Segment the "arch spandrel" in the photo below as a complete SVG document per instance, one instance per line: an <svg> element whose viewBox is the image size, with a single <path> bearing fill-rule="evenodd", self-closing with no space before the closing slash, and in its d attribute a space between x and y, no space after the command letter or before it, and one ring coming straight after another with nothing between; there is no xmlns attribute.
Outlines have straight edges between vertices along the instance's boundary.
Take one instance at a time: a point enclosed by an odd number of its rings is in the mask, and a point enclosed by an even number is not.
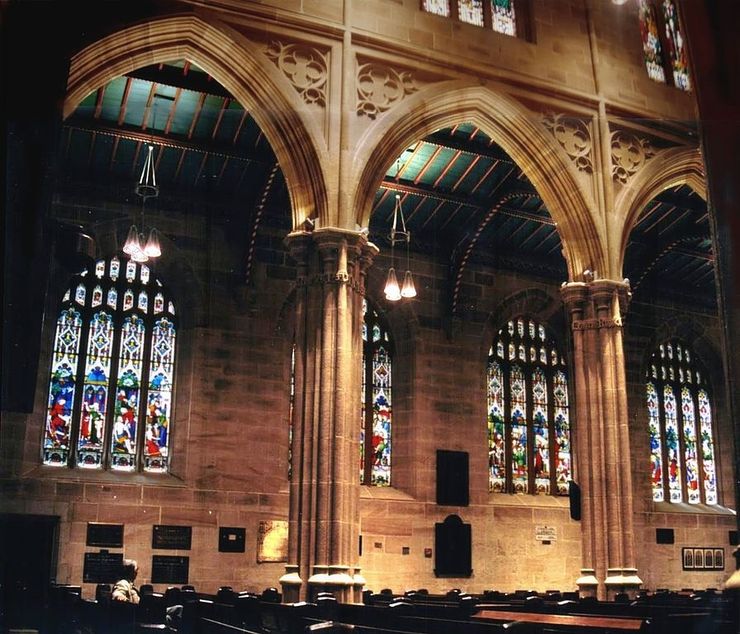
<svg viewBox="0 0 740 634"><path fill-rule="evenodd" d="M680 185L689 185L702 199L707 200L706 178L702 156L698 148L679 147L667 149L655 154L644 168L636 174L629 184L622 189L615 201L615 214L618 219L622 219L621 232L618 251L612 254L614 271L623 271L625 254L631 233L647 204L656 196L665 190Z"/></svg>
<svg viewBox="0 0 740 634"><path fill-rule="evenodd" d="M439 129L463 122L473 122L505 150L527 176L542 198L557 226L562 242L570 279L579 279L583 269L605 270L606 258L601 235L591 210L596 205L582 187L567 156L531 111L510 96L486 86L474 86L456 81L433 85L410 96L367 130L357 146L354 164L357 185L353 207L356 211L356 222L361 226L368 225L374 197L386 170L409 145Z"/></svg>
<svg viewBox="0 0 740 634"><path fill-rule="evenodd" d="M135 24L94 42L72 57L63 114L66 119L88 94L115 78L144 66L183 58L196 64L227 88L241 104L247 107L270 143L285 177L292 208L293 226L297 228L307 218L326 218L328 211L328 199L321 156L326 156L324 139L317 122L303 115L305 105L286 80L254 43L232 28L215 20L208 22L196 15L177 15Z"/></svg>

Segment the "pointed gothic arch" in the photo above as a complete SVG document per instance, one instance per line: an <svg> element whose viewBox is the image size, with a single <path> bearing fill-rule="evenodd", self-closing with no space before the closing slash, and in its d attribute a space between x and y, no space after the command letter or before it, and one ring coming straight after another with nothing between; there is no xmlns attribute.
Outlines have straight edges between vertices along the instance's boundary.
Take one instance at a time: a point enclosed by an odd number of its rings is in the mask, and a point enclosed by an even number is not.
<svg viewBox="0 0 740 634"><path fill-rule="evenodd" d="M576 279L585 268L605 271L606 257L601 234L590 211L595 205L578 180L575 169L565 153L531 111L507 94L489 86L473 86L459 82L444 82L419 91L409 97L368 130L357 146L355 165L359 166L356 180L358 184L355 197L356 222L363 227L368 224L375 193L387 168L409 144L430 134L436 130L462 122L472 122L494 139L524 172L539 193L556 223L563 243L563 252L571 279Z"/></svg>
<svg viewBox="0 0 740 634"><path fill-rule="evenodd" d="M292 206L293 227L298 227L306 218L327 217L327 195L320 149L324 142L316 122L301 114L305 105L289 83L261 52L257 45L230 27L216 21L208 22L200 16L189 14L154 19L127 27L92 43L72 57L63 115L66 119L90 92L121 75L147 65L185 58L201 67L231 92L239 102L251 108L253 117L269 141L284 175Z"/></svg>

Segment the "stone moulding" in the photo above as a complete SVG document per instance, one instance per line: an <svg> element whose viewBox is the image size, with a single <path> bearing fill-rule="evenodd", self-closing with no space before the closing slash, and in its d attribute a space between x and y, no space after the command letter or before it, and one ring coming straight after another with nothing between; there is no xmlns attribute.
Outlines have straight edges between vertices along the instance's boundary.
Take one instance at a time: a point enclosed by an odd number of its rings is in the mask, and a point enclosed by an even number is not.
<svg viewBox="0 0 740 634"><path fill-rule="evenodd" d="M593 174L592 147L592 139L590 129L586 122L580 119L552 112L542 114L542 123L552 134L574 163L577 169L589 174Z"/></svg>
<svg viewBox="0 0 740 634"><path fill-rule="evenodd" d="M645 165L646 161L656 153L649 140L639 137L617 129L611 136L612 175L614 180L624 184Z"/></svg>
<svg viewBox="0 0 740 634"><path fill-rule="evenodd" d="M328 82L328 52L322 52L315 48L300 44L288 44L278 41L271 41L265 51L267 56L288 79L304 101L309 105L314 104L322 107L326 107L326 86Z"/></svg>
<svg viewBox="0 0 740 634"><path fill-rule="evenodd" d="M393 105L418 89L410 72L397 70L381 63L369 62L358 66L356 75L357 93L357 116L365 115L374 120L377 115L390 109Z"/></svg>

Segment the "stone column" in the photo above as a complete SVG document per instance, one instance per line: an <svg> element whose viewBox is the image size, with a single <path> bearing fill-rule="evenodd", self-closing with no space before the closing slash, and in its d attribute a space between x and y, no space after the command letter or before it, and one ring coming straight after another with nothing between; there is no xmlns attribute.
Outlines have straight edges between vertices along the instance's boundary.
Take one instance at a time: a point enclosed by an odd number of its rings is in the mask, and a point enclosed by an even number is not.
<svg viewBox="0 0 740 634"><path fill-rule="evenodd" d="M358 454L359 450L360 375L362 303L366 270L378 249L361 234L331 229L318 229L312 232L295 232L286 240L297 265L295 380L292 449L292 476L290 492L288 564L281 582L285 601L313 600L319 591L331 591L340 602L358 601L364 582L358 568L359 515L358 510L359 488Z"/></svg>
<svg viewBox="0 0 740 634"><path fill-rule="evenodd" d="M577 427L574 431L576 467L576 480L581 487L582 517L582 570L577 583L583 596L596 596L600 599L612 598L619 592L635 592L641 584L635 565L634 544L633 509L625 370L621 315L626 308L629 296L628 283L589 279L585 282L573 282L562 285L562 294L570 315L573 339Z"/></svg>

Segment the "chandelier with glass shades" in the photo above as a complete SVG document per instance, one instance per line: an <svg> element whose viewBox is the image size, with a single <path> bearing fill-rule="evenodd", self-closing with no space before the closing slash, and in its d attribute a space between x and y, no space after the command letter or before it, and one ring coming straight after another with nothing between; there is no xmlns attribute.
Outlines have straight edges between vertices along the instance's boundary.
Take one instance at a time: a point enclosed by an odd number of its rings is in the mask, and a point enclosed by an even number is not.
<svg viewBox="0 0 740 634"><path fill-rule="evenodd" d="M386 299L390 301L397 301L403 298L412 298L417 295L410 269L410 241L411 235L406 226L402 208L400 195L396 193L392 227L389 236L391 247L391 265L389 269L384 291ZM395 246L397 242L406 242L406 269L403 278L402 286L399 286L395 268Z"/></svg>
<svg viewBox="0 0 740 634"><path fill-rule="evenodd" d="M151 258L158 258L161 254L159 232L153 227L146 233L144 222L144 212L147 199L157 197L159 192L156 180L153 152L155 147L149 143L144 165L138 182L135 189L136 194L141 198L141 207L139 228L134 224L129 228L126 241L123 247L123 252L130 256L131 260L141 263L146 262Z"/></svg>

